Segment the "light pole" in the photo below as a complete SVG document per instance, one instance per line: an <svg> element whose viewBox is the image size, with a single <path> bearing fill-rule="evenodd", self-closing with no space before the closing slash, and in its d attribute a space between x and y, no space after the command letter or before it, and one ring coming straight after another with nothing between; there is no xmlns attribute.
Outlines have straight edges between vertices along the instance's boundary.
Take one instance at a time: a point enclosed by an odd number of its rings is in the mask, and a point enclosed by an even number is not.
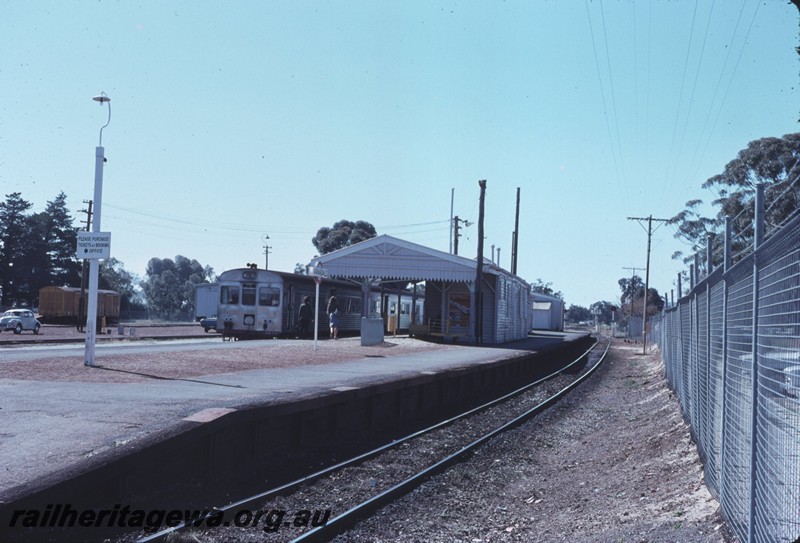
<svg viewBox="0 0 800 543"><path fill-rule="evenodd" d="M99 258L90 258L89 281L89 290L86 327L85 366L94 366L94 356L95 352L98 290ZM102 107L104 103L108 104L108 119L105 125L100 128L99 144L96 148L95 161L94 199L94 214L92 224L92 233L99 233L101 229L101 212L103 169L105 161L102 139L103 129L109 125L111 116L110 99L104 92L97 96L93 97L93 100L99 102Z"/></svg>
<svg viewBox="0 0 800 543"><path fill-rule="evenodd" d="M268 241L270 238L268 234L265 234L262 239L262 240L264 244L263 246L265 254L265 270L269 269L268 268L268 265L269 251L272 247L267 245Z"/></svg>

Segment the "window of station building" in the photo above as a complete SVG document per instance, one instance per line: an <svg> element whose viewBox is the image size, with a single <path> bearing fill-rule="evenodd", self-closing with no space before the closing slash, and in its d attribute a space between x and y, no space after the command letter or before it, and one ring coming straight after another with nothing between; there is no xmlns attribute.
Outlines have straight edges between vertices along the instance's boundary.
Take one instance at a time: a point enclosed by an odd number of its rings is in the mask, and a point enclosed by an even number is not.
<svg viewBox="0 0 800 543"><path fill-rule="evenodd" d="M256 285L253 283L243 283L242 288L242 305L249 306L256 306Z"/></svg>
<svg viewBox="0 0 800 543"><path fill-rule="evenodd" d="M239 304L239 289L238 285L231 285L229 286L221 286L220 291L220 303L225 304Z"/></svg>
<svg viewBox="0 0 800 543"><path fill-rule="evenodd" d="M280 306L280 289L272 286L261 286L258 291L258 306Z"/></svg>

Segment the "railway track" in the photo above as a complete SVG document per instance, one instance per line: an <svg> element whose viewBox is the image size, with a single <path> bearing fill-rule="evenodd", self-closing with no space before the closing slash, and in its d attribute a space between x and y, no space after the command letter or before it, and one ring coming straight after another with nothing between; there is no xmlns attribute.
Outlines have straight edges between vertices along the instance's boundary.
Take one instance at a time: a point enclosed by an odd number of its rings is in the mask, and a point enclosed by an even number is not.
<svg viewBox="0 0 800 543"><path fill-rule="evenodd" d="M373 514L382 507L407 494L431 478L465 460L488 441L521 424L548 408L590 376L602 363L610 344L604 337L560 370L492 401L348 460L326 468L289 483L225 505L191 513L188 521L140 538L132 534L119 540L143 543L193 541L207 543L235 541L327 541Z"/></svg>

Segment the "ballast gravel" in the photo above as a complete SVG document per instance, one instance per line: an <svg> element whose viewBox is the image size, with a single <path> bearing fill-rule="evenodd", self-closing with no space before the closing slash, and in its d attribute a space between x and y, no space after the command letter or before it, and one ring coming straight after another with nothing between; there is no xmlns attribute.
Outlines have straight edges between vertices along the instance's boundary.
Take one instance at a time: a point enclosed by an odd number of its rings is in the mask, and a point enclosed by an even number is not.
<svg viewBox="0 0 800 543"><path fill-rule="evenodd" d="M657 351L642 356L640 347L616 341L602 367L585 383L545 413L485 444L469 459L424 484L336 538L336 542L533 542L736 543L721 515L719 505L704 486L702 467L676 400L667 387ZM173 542L291 541L306 529L295 525L322 519L330 509L330 519L376 491L398 481L424 463L440 457L443 450L463 437L452 432L439 435L436 443L403 446L359 469L349 468L289 496L277 498L253 508L266 512L259 526L196 529L176 535ZM470 424L490 428L507 419L499 410ZM465 426L455 433L470 432Z"/></svg>

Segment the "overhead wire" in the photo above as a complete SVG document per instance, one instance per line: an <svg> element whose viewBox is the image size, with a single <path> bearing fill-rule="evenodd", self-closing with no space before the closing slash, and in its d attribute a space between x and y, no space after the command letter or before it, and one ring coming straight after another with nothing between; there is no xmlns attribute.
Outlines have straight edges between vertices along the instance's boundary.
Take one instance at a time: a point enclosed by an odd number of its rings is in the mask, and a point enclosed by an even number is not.
<svg viewBox="0 0 800 543"><path fill-rule="evenodd" d="M683 127L680 143L678 147L678 155L676 158L676 164L674 174L677 176L678 170L677 164L682 153L688 127L691 118L691 114L695 98L699 76L702 66L711 22L714 12L715 0L712 0L700 52L699 58L695 72L686 118Z"/></svg>
<svg viewBox="0 0 800 543"><path fill-rule="evenodd" d="M601 18L603 26L603 32L606 54L606 60L608 71L610 89L612 101L612 110L616 132L619 152L620 156L620 165L622 173L623 182L626 182L627 178L622 149L622 141L619 129L619 121L617 113L616 103L610 57L610 53L608 45L608 32L607 34L603 5L602 0L599 2L601 14Z"/></svg>
<svg viewBox="0 0 800 543"><path fill-rule="evenodd" d="M694 33L697 11L699 0L695 0L695 2L690 30L689 38L684 61L684 66L679 93L675 117L667 163L665 170L665 182L662 186L662 190L667 191L671 190L674 181L670 178L670 172L673 161L675 142L683 98L686 76L688 68Z"/></svg>
<svg viewBox="0 0 800 543"><path fill-rule="evenodd" d="M209 220L190 219L176 216L172 214L168 215L144 211L117 205L104 201L104 207L159 221L183 225L188 227L198 227L206 231L263 233L265 231L274 232L282 234L307 236L309 232L307 227L292 226L258 225ZM405 230L401 233L412 232L413 228L428 226L449 224L449 218L436 221L380 226L376 226L376 230ZM137 220L138 225L160 226L159 222L152 222ZM111 218L124 219L107 213L106 217ZM439 230L428 229L415 232L430 232ZM191 229L196 232L196 228Z"/></svg>
<svg viewBox="0 0 800 543"><path fill-rule="evenodd" d="M726 68L728 64L733 47L734 42L740 25L746 4L748 0L743 0L742 5L739 11L739 15L731 37L726 49L725 58L719 73L715 87L700 134L700 141L702 142L706 134L710 118L714 109L721 84L724 78ZM696 178L699 170L702 156L698 159L698 152L700 145L695 147L691 163L696 165L693 173L692 178ZM705 148L709 145L707 141ZM704 148L703 154L706 152ZM711 136L709 135L709 142Z"/></svg>
<svg viewBox="0 0 800 543"><path fill-rule="evenodd" d="M621 184L620 168L617 160L617 156L610 124L608 116L608 110L605 90L601 73L593 27L590 9L589 11L588 0L584 0L592 45L598 81L600 88L602 104L602 108L607 131L612 158L614 164L616 181ZM627 201L627 191L623 188L623 198Z"/></svg>
<svg viewBox="0 0 800 543"><path fill-rule="evenodd" d="M727 99L728 94L742 58L746 46L761 3L756 1L756 7L754 11L744 39L741 48L724 93L721 102L710 131L709 131L703 151L701 155L705 155L717 125ZM744 9L744 4L742 7L742 12Z"/></svg>

